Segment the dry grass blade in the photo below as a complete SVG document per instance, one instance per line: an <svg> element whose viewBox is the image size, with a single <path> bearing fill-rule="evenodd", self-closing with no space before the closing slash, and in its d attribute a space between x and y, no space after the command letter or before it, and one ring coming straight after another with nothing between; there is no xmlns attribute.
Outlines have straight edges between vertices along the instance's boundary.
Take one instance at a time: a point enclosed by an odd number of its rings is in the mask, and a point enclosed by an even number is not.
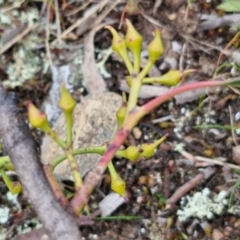
<svg viewBox="0 0 240 240"><path fill-rule="evenodd" d="M66 14L64 15L67 17L73 15L86 8L92 1L92 0L88 1L87 1L83 3L80 7L78 7Z"/></svg>
<svg viewBox="0 0 240 240"><path fill-rule="evenodd" d="M91 94L95 92L103 92L107 90L106 87L105 83L96 65L95 61L94 40L94 36L96 32L100 29L105 26L105 23L104 23L95 28L85 37L84 42L84 62L82 68L83 75L86 82L86 87L87 91Z"/></svg>
<svg viewBox="0 0 240 240"><path fill-rule="evenodd" d="M47 8L46 22L46 26L45 30L46 34L45 40L46 52L50 66L52 66L52 61L50 48L49 43L49 38L50 34L49 25L50 9L50 5L48 5Z"/></svg>
<svg viewBox="0 0 240 240"><path fill-rule="evenodd" d="M81 24L82 24L90 17L100 9L103 5L104 3L104 7L108 2L108 0L104 0L103 2L101 1L90 9L85 16L81 18L73 24L68 28L61 34L61 38L64 38L65 37L70 33L77 27ZM58 39L55 39L51 44L51 45L55 45L57 43ZM89 28L91 27L90 25Z"/></svg>
<svg viewBox="0 0 240 240"><path fill-rule="evenodd" d="M58 0L54 0L54 3L55 7L54 5L56 19L57 31L57 39L59 44L61 44L61 29L60 18L59 9Z"/></svg>
<svg viewBox="0 0 240 240"><path fill-rule="evenodd" d="M229 114L231 127L231 132L234 144L236 145L234 146L238 146L238 141L237 143L236 136L234 130L234 125L233 127L234 123L232 109L232 107L230 106L228 106L229 110Z"/></svg>
<svg viewBox="0 0 240 240"><path fill-rule="evenodd" d="M122 0L119 0L115 2L111 5L105 9L106 10L102 12L100 16L99 16L94 24L94 27L97 27L108 14L109 12L110 14L111 10L115 8L121 1Z"/></svg>
<svg viewBox="0 0 240 240"><path fill-rule="evenodd" d="M26 28L26 29L11 40L0 49L0 55L1 55L5 52L16 43L26 36L27 34L38 26L38 22L37 24L35 24Z"/></svg>
<svg viewBox="0 0 240 240"><path fill-rule="evenodd" d="M162 0L156 0L153 8L153 15L156 16L158 8L161 6L162 2Z"/></svg>

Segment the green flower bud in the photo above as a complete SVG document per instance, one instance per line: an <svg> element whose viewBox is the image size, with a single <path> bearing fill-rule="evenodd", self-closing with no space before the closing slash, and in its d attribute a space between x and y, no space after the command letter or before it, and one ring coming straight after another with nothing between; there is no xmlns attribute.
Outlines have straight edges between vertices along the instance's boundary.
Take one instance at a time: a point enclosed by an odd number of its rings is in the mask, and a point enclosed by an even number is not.
<svg viewBox="0 0 240 240"><path fill-rule="evenodd" d="M35 107L36 106L32 103L30 101L27 105L28 114L28 118L32 126L40 129L44 131L48 131L50 127L48 122L46 114L42 111Z"/></svg>
<svg viewBox="0 0 240 240"><path fill-rule="evenodd" d="M18 193L22 192L22 185L19 183L21 182L16 181L12 182L11 190L9 187L10 192L13 194L20 194Z"/></svg>
<svg viewBox="0 0 240 240"><path fill-rule="evenodd" d="M109 173L110 171L111 181L111 189L115 192L119 194L120 196L125 197L126 197L126 185L122 178L118 175L114 167L112 162L109 162L108 167Z"/></svg>
<svg viewBox="0 0 240 240"><path fill-rule="evenodd" d="M152 157L155 149L167 138L168 134L165 134L162 138L153 143L145 143L141 145L142 152L140 156L140 157L144 158L148 158Z"/></svg>
<svg viewBox="0 0 240 240"><path fill-rule="evenodd" d="M142 37L136 30L132 24L128 19L126 19L127 31L125 38L125 41L128 48L133 52L135 52L136 49L139 53L141 51L142 41Z"/></svg>
<svg viewBox="0 0 240 240"><path fill-rule="evenodd" d="M125 119L127 112L127 102L123 102L122 104L116 113L116 116L118 124L118 129L121 127Z"/></svg>
<svg viewBox="0 0 240 240"><path fill-rule="evenodd" d="M149 143L149 144L147 143L145 143L141 145L142 153L140 155L141 158L148 158L152 157L155 149L155 147L153 143Z"/></svg>
<svg viewBox="0 0 240 240"><path fill-rule="evenodd" d="M133 55L134 61L134 72L138 73L140 69L141 52L142 42L142 37L136 30L128 19L126 19L127 31L125 39L126 44L128 48L129 48Z"/></svg>
<svg viewBox="0 0 240 240"><path fill-rule="evenodd" d="M0 172L4 182L8 188L11 193L13 194L17 194L21 192L22 190L22 184L21 186L20 182L14 181L13 183L3 169L1 169Z"/></svg>
<svg viewBox="0 0 240 240"><path fill-rule="evenodd" d="M106 26L105 28L109 29L113 36L112 44L112 48L123 60L125 64L128 69L129 73L132 73L133 67L128 55L127 48L125 41L117 32L115 29L110 26Z"/></svg>
<svg viewBox="0 0 240 240"><path fill-rule="evenodd" d="M164 50L163 44L162 43L160 31L157 29L156 28L156 33L154 38L150 43L148 46L149 61L151 61L153 63L163 54Z"/></svg>
<svg viewBox="0 0 240 240"><path fill-rule="evenodd" d="M64 84L61 87L61 93L59 103L59 107L63 110L61 111L72 113L76 105L76 101L75 100L70 93L69 93Z"/></svg>
<svg viewBox="0 0 240 240"><path fill-rule="evenodd" d="M156 77L146 78L143 80L143 84L152 83L156 83L163 84L171 86L176 86L183 77L191 73L195 72L195 70L193 69L189 69L184 71L175 70L171 70L165 74L159 77Z"/></svg>
<svg viewBox="0 0 240 240"><path fill-rule="evenodd" d="M115 192L119 194L120 196L125 197L126 195L126 185L124 180L123 182L123 180L119 175L115 175L112 177L111 175L111 189Z"/></svg>
<svg viewBox="0 0 240 240"><path fill-rule="evenodd" d="M138 160L141 154L141 151L138 147L134 146L130 146L126 149L126 153L127 157L130 161L134 161Z"/></svg>

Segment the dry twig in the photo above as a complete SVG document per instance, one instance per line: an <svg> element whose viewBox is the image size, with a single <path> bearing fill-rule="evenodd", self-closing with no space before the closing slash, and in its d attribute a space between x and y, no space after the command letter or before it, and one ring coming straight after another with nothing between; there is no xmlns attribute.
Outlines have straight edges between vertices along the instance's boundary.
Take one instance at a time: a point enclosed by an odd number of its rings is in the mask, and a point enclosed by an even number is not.
<svg viewBox="0 0 240 240"><path fill-rule="evenodd" d="M204 179L206 179L210 177L215 171L214 169L209 167L209 168L204 169L204 171L198 174L193 178L189 181L179 188L177 190L168 200L167 198L167 204L170 205L174 204L182 197L188 192L199 184Z"/></svg>
<svg viewBox="0 0 240 240"><path fill-rule="evenodd" d="M82 24L90 17L96 12L97 12L100 7L102 7L103 2L106 5L108 2L108 0L104 0L104 2L101 1L90 9L87 13L83 18L81 18L73 24L68 28L61 34L61 38L64 38L65 37L76 28L81 24ZM51 45L55 45L57 43L58 39L55 39L51 44Z"/></svg>
<svg viewBox="0 0 240 240"><path fill-rule="evenodd" d="M2 140L4 152L9 155L14 166L16 172L24 188L27 192L32 204L49 235L52 240L77 240L81 239L77 224L74 218L63 209L55 198L52 191L49 186L43 171L40 161L35 142L34 142L30 131L20 110L16 104L16 95L13 93L6 93L1 83L0 86L0 136Z"/></svg>
<svg viewBox="0 0 240 240"><path fill-rule="evenodd" d="M34 25L27 27L24 31L19 34L14 38L6 44L0 49L0 55L1 55L5 52L16 43L22 39L24 37L31 31L37 27L38 25L39 24L34 24Z"/></svg>

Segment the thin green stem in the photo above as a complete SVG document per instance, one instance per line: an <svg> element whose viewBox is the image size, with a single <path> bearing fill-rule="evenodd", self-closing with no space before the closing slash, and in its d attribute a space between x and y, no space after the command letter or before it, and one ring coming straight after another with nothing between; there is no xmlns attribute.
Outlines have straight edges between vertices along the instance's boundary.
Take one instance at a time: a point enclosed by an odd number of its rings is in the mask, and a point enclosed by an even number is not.
<svg viewBox="0 0 240 240"><path fill-rule="evenodd" d="M142 52L138 50L140 49L136 49L133 53L132 51L133 57L133 72L134 74L138 74L140 70L141 53Z"/></svg>
<svg viewBox="0 0 240 240"><path fill-rule="evenodd" d="M131 110L137 105L138 97L142 84L142 82L144 78L147 74L153 65L154 64L150 61L148 61L144 68L139 74L135 76L131 76L132 79L131 84L130 92L128 101L127 112L127 116Z"/></svg>
<svg viewBox="0 0 240 240"><path fill-rule="evenodd" d="M72 153L74 156L83 154L94 153L101 155L103 155L104 154L106 150L106 146L92 146L94 147L81 148L73 150L73 153ZM66 154L62 154L54 159L51 164L53 170L54 172L55 167L63 161L67 159L67 155ZM118 151L117 151L115 156L121 158L126 158L126 154L124 150L120 150Z"/></svg>
<svg viewBox="0 0 240 240"><path fill-rule="evenodd" d="M106 150L106 146L96 146L92 147L89 147L76 149L72 151L72 153L74 156L84 154L90 153L94 153L102 155ZM52 161L51 165L53 169L54 170L56 166L62 162L63 161L67 159L67 155L65 154L63 154L57 157Z"/></svg>
<svg viewBox="0 0 240 240"><path fill-rule="evenodd" d="M11 160L9 156L2 156L4 157L0 157L0 168L4 168L4 165L11 163Z"/></svg>
<svg viewBox="0 0 240 240"><path fill-rule="evenodd" d="M66 143L59 138L55 131L51 128L48 130L50 131L44 132L49 135L53 141L57 143L58 145L64 149L68 148L67 147Z"/></svg>
<svg viewBox="0 0 240 240"><path fill-rule="evenodd" d="M178 81L176 81L173 79L171 79L167 77L168 78L161 76L159 77L154 77L144 78L142 82L144 84L151 84L155 83L162 84L170 86L176 86L178 83Z"/></svg>
<svg viewBox="0 0 240 240"><path fill-rule="evenodd" d="M68 147L71 147L72 145L72 136L73 120L73 115L71 111L71 113L69 112L64 112L65 116L67 129L66 132L67 137L66 138L66 142Z"/></svg>
<svg viewBox="0 0 240 240"><path fill-rule="evenodd" d="M230 195L228 202L228 209L230 209L232 207L235 195L236 190L240 187L240 181L238 180L233 187L233 188Z"/></svg>
<svg viewBox="0 0 240 240"><path fill-rule="evenodd" d="M148 60L147 64L145 66L139 74L138 77L139 78L142 83L143 81L143 80L145 77L147 75L154 64L153 62Z"/></svg>
<svg viewBox="0 0 240 240"><path fill-rule="evenodd" d="M127 53L126 57L125 55L123 56L121 56L123 60L125 65L127 68L130 75L133 73L133 66L129 57Z"/></svg>
<svg viewBox="0 0 240 240"><path fill-rule="evenodd" d="M79 167L76 160L73 155L71 149L67 149L69 150L65 150L66 155L68 159L71 170L73 176L75 188L76 190L80 188L82 185L83 184L82 179L80 172Z"/></svg>
<svg viewBox="0 0 240 240"><path fill-rule="evenodd" d="M14 171L14 167L12 163L10 162L11 163L7 163L1 168L3 169L11 171Z"/></svg>
<svg viewBox="0 0 240 240"><path fill-rule="evenodd" d="M132 78L132 81L130 91L127 107L127 116L129 113L137 104L139 92L141 88L142 85L140 80L137 76L137 78ZM126 121L126 118L125 119Z"/></svg>
<svg viewBox="0 0 240 240"><path fill-rule="evenodd" d="M127 97L126 92L123 91L122 94L122 102L127 102Z"/></svg>
<svg viewBox="0 0 240 240"><path fill-rule="evenodd" d="M17 194L21 192L22 190L22 184L21 186L20 182L16 181L12 182L6 173L4 169L0 169L0 173L2 177L4 182L8 188L11 193L13 194Z"/></svg>
<svg viewBox="0 0 240 240"><path fill-rule="evenodd" d="M117 173L111 160L108 165L108 169L109 171L111 176L117 175Z"/></svg>
<svg viewBox="0 0 240 240"><path fill-rule="evenodd" d="M4 169L0 169L0 173L4 182L10 191L11 191L12 187L12 182L7 175Z"/></svg>

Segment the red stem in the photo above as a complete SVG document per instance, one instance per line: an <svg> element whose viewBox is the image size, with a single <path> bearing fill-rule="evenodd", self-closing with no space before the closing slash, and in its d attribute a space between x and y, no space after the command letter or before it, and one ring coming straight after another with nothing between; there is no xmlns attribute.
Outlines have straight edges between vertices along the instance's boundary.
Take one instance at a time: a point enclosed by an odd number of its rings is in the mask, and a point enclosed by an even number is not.
<svg viewBox="0 0 240 240"><path fill-rule="evenodd" d="M108 164L112 159L117 151L123 143L134 126L138 123L141 118L147 114L156 107L178 94L191 90L199 88L212 87L219 86L228 84L226 82L214 80L215 81L205 81L193 83L186 85L177 87L162 95L152 100L148 103L140 107L136 107L130 111L122 127L118 132L112 142L108 147L106 152L101 158L96 168L88 173L84 180L84 184L76 193L71 203L72 208L75 210L75 213L79 214L83 207L86 203L91 193L98 183L99 179L101 179L102 175L107 167Z"/></svg>
<svg viewBox="0 0 240 240"><path fill-rule="evenodd" d="M182 86L177 87L170 90L167 93L155 98L141 107L133 109L130 113L122 128L120 129L112 142L108 147L107 150L100 160L98 164L100 166L106 169L107 166L109 162L114 156L116 152L123 143L126 138L132 129L138 122L139 120L151 111L156 107L173 97L178 94L194 89L223 85L225 83L222 81L217 81L213 80L215 81L207 81L197 82Z"/></svg>
<svg viewBox="0 0 240 240"><path fill-rule="evenodd" d="M198 88L213 87L218 86L226 84L225 82L218 80L209 80L211 81L206 81L196 82L182 86L176 87L170 90L166 93L162 95L157 97L144 105L142 107L145 115L155 108L167 100L181 93L191 90L198 89Z"/></svg>

